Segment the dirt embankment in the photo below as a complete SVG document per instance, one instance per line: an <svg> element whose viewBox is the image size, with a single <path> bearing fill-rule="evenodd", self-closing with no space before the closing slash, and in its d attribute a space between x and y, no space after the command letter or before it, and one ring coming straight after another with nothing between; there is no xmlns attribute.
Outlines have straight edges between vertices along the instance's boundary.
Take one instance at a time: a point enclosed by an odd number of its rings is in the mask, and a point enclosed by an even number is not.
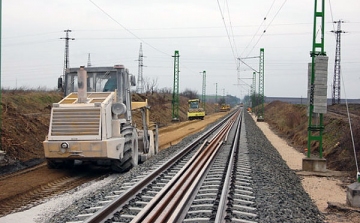
<svg viewBox="0 0 360 223"><path fill-rule="evenodd" d="M19 90L3 90L1 104L2 109L1 112L2 121L1 130L1 145L0 149L6 152L5 159L0 162L0 174L8 168L22 168L35 163L42 162L44 158L44 152L42 143L47 135L50 118L51 107L53 103L59 102L63 96L63 92L49 91ZM150 120L156 123L161 127L165 127L172 123L172 94L166 93L155 93L153 94L143 95L135 94L131 97L133 101L145 101L146 98L150 107ZM187 121L188 98L180 96L179 117L180 121ZM139 128L142 124L141 119L141 112L134 112L134 121ZM206 105L206 113L210 114L214 113L215 109L214 105L210 103ZM10 164L16 164L13 166L7 166Z"/></svg>
<svg viewBox="0 0 360 223"><path fill-rule="evenodd" d="M2 123L1 128L1 147L0 149L6 152L5 160L5 164L20 161L27 161L33 159L40 159L44 157L44 153L42 148L42 144L48 131L50 116L50 112L52 103L61 100L61 94L58 92L48 92L26 91L16 90L18 91L2 91L1 110Z"/></svg>
<svg viewBox="0 0 360 223"><path fill-rule="evenodd" d="M324 124L325 128L323 134L323 154L327 161L327 168L329 169L341 171L356 171L356 167L348 118L347 113L346 105L328 105L328 111L324 116ZM307 129L308 125L307 108L305 105L297 105L276 101L265 105L265 121L269 124L270 128L282 137L287 140L290 145L302 152L307 148ZM350 104L349 109L352 129L354 138L355 148L360 148L360 139L360 104ZM314 154L318 154L318 144L314 142L311 146L311 150ZM357 151L357 158L360 157L360 151Z"/></svg>

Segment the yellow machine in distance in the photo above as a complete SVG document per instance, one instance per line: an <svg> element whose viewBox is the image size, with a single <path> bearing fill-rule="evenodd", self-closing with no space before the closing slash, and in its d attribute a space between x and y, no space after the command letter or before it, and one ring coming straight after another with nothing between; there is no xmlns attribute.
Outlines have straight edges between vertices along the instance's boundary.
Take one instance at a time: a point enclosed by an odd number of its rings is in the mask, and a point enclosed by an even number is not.
<svg viewBox="0 0 360 223"><path fill-rule="evenodd" d="M187 116L188 116L188 120L198 119L202 119L203 120L205 116L205 112L204 108L201 108L200 105L200 99L191 99L187 101L189 106Z"/></svg>
<svg viewBox="0 0 360 223"><path fill-rule="evenodd" d="M228 104L222 104L220 108L221 113L222 112L225 112L230 111L230 105Z"/></svg>

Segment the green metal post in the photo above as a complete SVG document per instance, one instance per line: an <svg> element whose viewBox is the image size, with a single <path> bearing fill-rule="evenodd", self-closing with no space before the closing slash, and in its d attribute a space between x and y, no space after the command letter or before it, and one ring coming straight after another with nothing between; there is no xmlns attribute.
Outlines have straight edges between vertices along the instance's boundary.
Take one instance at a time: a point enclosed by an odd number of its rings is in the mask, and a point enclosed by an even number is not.
<svg viewBox="0 0 360 223"><path fill-rule="evenodd" d="M215 99L215 103L218 103L217 98L218 87L218 83L214 83L216 84L216 92Z"/></svg>
<svg viewBox="0 0 360 223"><path fill-rule="evenodd" d="M321 55L326 56L324 49L324 41L325 19L325 0L321 0L321 7L319 12L318 9L318 0L315 0L314 13L313 41L312 49L311 53L312 61L311 69L310 88L309 101L310 101L309 105L308 128L307 157L310 158L311 152L311 142L315 141L319 142L319 157L321 158L323 157L322 150L323 150L322 145L322 136L324 128L323 119L323 114L320 113L318 117L318 124L313 120L314 110L314 90L315 84L314 86L315 76L315 57ZM316 37L318 35L317 30L317 20L319 17L321 20L321 35L319 43ZM312 133L319 133L315 135Z"/></svg>
<svg viewBox="0 0 360 223"><path fill-rule="evenodd" d="M205 111L206 94L206 71L203 71L203 75L202 90L202 107L204 110Z"/></svg>
<svg viewBox="0 0 360 223"><path fill-rule="evenodd" d="M175 51L175 55L171 57L174 57L174 80L173 87L172 104L172 120L175 121L179 121L179 71L179 51Z"/></svg>
<svg viewBox="0 0 360 223"><path fill-rule="evenodd" d="M215 112L218 112L219 105L218 102L218 96L217 98L218 94L218 83L214 83L216 84L216 88L215 103L216 106L215 107Z"/></svg>
<svg viewBox="0 0 360 223"><path fill-rule="evenodd" d="M264 121L264 48L260 48L260 53L259 70L259 90L260 104L260 108L258 114L257 113L258 119L256 120L260 121Z"/></svg>
<svg viewBox="0 0 360 223"><path fill-rule="evenodd" d="M2 47L2 31L1 33L2 27L2 0L0 0L0 101L2 101L2 95L1 90L2 92L1 85L1 60L2 50L1 45ZM2 125L2 115L0 118L0 128ZM2 114L2 105L0 108L0 114ZM0 144L0 149L2 148ZM1 127L0 130L1 132Z"/></svg>
<svg viewBox="0 0 360 223"><path fill-rule="evenodd" d="M253 74L252 87L251 95L252 99L252 109L254 108L256 104L255 99L256 101L256 73L254 70Z"/></svg>

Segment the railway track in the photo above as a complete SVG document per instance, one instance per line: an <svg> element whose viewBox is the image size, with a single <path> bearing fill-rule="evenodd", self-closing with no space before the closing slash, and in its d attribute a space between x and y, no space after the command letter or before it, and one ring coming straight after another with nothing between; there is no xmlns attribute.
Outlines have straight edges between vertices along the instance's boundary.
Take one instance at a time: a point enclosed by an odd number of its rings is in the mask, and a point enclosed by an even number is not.
<svg viewBox="0 0 360 223"><path fill-rule="evenodd" d="M189 222L206 222L213 221L217 218L245 219L249 222L256 217L251 194L251 177L249 177L249 165L247 159L239 155L239 145L241 114L239 111L200 136L175 156L169 160L158 165L147 173L134 179L127 184L123 184L119 190L113 191L95 205L85 210L69 222L176 222L180 221ZM234 205L235 201L234 213L227 213L230 204ZM238 168L241 174L234 170ZM231 198L231 203L227 198Z"/></svg>
<svg viewBox="0 0 360 223"><path fill-rule="evenodd" d="M113 176L109 184L98 188L69 206L59 208L59 212L45 218L45 222L148 222L298 222L323 222L321 214L301 186L299 179L288 167L279 154L266 139L246 112L243 116L239 116L231 121L223 120L215 126L227 129L222 131L211 128L200 134L189 137L178 145L163 151L153 158L134 168L127 173ZM205 156L205 161L196 158ZM179 180L186 180L181 183L175 183ZM190 167L192 163L197 163L194 167ZM178 189L172 189L176 184ZM199 154L208 150L204 155Z"/></svg>

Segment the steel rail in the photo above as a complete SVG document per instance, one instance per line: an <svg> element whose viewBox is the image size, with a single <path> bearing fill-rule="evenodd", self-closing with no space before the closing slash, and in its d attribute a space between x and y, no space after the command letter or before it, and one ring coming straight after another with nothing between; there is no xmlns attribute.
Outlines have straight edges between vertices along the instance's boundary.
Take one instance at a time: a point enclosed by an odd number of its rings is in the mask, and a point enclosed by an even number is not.
<svg viewBox="0 0 360 223"><path fill-rule="evenodd" d="M183 206L180 204L184 204L188 201L189 194L192 194L200 179L209 167L218 150L223 143L237 117L235 114L222 128L208 144L205 149L205 143L203 144L201 152L197 153L188 163L178 173L142 210L131 222L174 222L179 221L179 216L182 216Z"/></svg>
<svg viewBox="0 0 360 223"><path fill-rule="evenodd" d="M186 154L194 148L199 144L199 142L203 141L216 131L219 127L225 123L232 117L233 117L234 113L230 113L226 118L215 125L204 133L198 137L190 144L183 149L167 162L162 165L133 186L127 190L118 197L96 212L92 216L88 218L83 221L85 223L95 223L104 222L108 219L112 218L113 215L129 201L137 195L143 188L149 184L159 175L179 160ZM204 144L208 142L206 142L206 140Z"/></svg>
<svg viewBox="0 0 360 223"><path fill-rule="evenodd" d="M238 152L239 152L239 148L240 132L243 113L243 110L240 115L239 122L239 123L236 130L234 143L233 144L231 148L231 155L229 159L228 166L226 174L225 181L223 185L222 191L219 203L215 220L215 223L218 223L225 222L225 218L226 214L225 215L226 207L226 202L228 201L228 197L230 185L231 176L233 175L234 167L234 165L236 165L235 161L235 157Z"/></svg>

